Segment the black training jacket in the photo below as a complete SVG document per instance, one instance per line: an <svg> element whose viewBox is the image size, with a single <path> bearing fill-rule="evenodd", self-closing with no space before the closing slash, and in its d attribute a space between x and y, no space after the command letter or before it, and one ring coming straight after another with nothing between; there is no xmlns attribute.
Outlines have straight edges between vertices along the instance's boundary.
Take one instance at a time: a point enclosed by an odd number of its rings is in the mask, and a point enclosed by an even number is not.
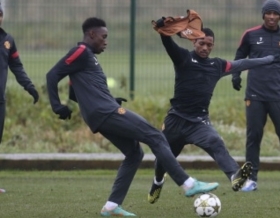
<svg viewBox="0 0 280 218"><path fill-rule="evenodd" d="M5 101L5 92L8 73L8 67L9 67L11 71L15 76L18 83L26 90L31 87L34 86L29 78L26 73L20 60L18 51L17 50L15 42L12 36L7 33L1 28L0 29L0 103L6 102Z"/></svg>
<svg viewBox="0 0 280 218"><path fill-rule="evenodd" d="M162 42L166 50L174 65L175 73L175 78L174 95L170 102L172 107L169 111L170 114L175 114L183 118L194 122L198 122L207 118L209 113L208 110L214 89L220 78L224 76L229 75L233 72L260 66L265 64L269 64L274 60L274 56L271 55L260 59L249 59L233 61L229 61L219 58L202 58L195 53L195 51L189 51L186 49L180 47L175 43L171 37L161 35Z"/></svg>
<svg viewBox="0 0 280 218"><path fill-rule="evenodd" d="M58 92L58 82L66 76L70 77L71 84L81 111L83 118L93 132L96 132L98 128L110 115L112 113L120 107L110 92L107 85L106 77L94 53L86 43L79 42L77 46L73 47L47 74L47 87L51 105L54 112L58 111L61 107L61 103Z"/></svg>
<svg viewBox="0 0 280 218"><path fill-rule="evenodd" d="M235 60L246 58L258 58L263 57L268 55L279 54L280 56L280 32L279 28L275 31L268 30L262 25L260 25L246 30L242 36L239 46L236 53ZM280 101L280 64L265 65L257 68L248 70L247 83L246 94L245 99L264 101Z"/></svg>

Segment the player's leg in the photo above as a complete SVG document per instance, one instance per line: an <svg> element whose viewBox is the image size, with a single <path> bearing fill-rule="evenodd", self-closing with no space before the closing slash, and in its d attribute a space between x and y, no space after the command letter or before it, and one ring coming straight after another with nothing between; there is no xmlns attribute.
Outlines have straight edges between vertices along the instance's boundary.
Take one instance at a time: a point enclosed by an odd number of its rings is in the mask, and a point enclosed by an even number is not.
<svg viewBox="0 0 280 218"><path fill-rule="evenodd" d="M139 141L148 145L149 146L159 162L162 163L167 172L173 170L170 175L178 185L182 185L187 178L189 177L184 171L175 158L171 151L168 143L162 132L158 130L154 127L149 124L144 118L137 114L131 111L127 110L123 114L114 113L110 115L110 116L104 123L100 128L102 129L105 124L108 132L114 132L114 134L121 137L125 137Z"/></svg>
<svg viewBox="0 0 280 218"><path fill-rule="evenodd" d="M155 162L155 175L152 182L152 186L151 187L148 195L148 199L149 203L153 204L154 203L160 198L160 196L164 183L166 179L166 171L161 163L156 159ZM171 149L174 156L176 157L179 155L183 148L185 144L178 142L179 143L170 144Z"/></svg>
<svg viewBox="0 0 280 218"><path fill-rule="evenodd" d="M244 184L251 173L251 163L246 163L240 168L236 161L232 157L229 153L222 139L209 120L204 120L203 122L197 123L192 123L191 126L186 132L184 128L184 133L188 139L189 143L194 144L206 151L215 161L223 172L225 173L228 178L232 183L232 187L234 191L238 191Z"/></svg>
<svg viewBox="0 0 280 218"><path fill-rule="evenodd" d="M266 103L269 104L268 112L271 119L274 125L275 131L277 135L279 140L280 140L280 115L279 117L280 111L280 101L276 101L274 102L270 102Z"/></svg>
<svg viewBox="0 0 280 218"><path fill-rule="evenodd" d="M252 191L257 189L257 175L259 170L260 158L260 148L261 142L263 135L263 130L267 120L267 112L265 103L260 101L246 101L246 138L246 161L251 162L253 167L252 174L242 189L242 191Z"/></svg>
<svg viewBox="0 0 280 218"><path fill-rule="evenodd" d="M99 132L103 135L103 136L109 140L124 154L125 158L120 166L115 180L112 189L111 193L106 203L102 209L101 214L103 216L135 216L135 214L128 212L121 208L121 206L126 196L132 181L141 162L144 154L140 145L137 141L130 139L117 136L114 134L109 133L105 130Z"/></svg>
<svg viewBox="0 0 280 218"><path fill-rule="evenodd" d="M184 139L180 137L180 133L182 128L180 122L177 122L177 116L173 115L168 115L165 119L162 129L162 131L164 134L166 138L169 143L171 150L174 156L177 157L181 152L185 144ZM152 182L152 185L149 192L148 197L148 202L152 204L156 202L159 198L165 181L165 175L166 171L160 162L159 163L156 158L155 163L155 175Z"/></svg>
<svg viewBox="0 0 280 218"><path fill-rule="evenodd" d="M144 119L141 125L144 129L148 130L148 132L144 132L143 138L138 139L149 146L155 155L158 163L160 163L169 175L175 182L179 186L183 188L187 197L194 196L196 194L208 192L213 190L218 187L218 183L207 183L198 181L191 177L187 174L185 172L179 163L176 159L177 154L174 155L171 150L166 138L163 133L159 131L153 127ZM147 133L153 137L147 137L145 136ZM182 149L179 149L179 154Z"/></svg>
<svg viewBox="0 0 280 218"><path fill-rule="evenodd" d="M219 184L217 183L207 183L198 181L188 175L181 166L172 152L166 138L163 133L158 130L152 126L143 118L141 118L141 122L137 122L137 126L141 127L140 128L140 132L138 134L138 140L148 145L156 157L158 164L159 162L169 175L175 182L179 186L183 188L187 197L190 197L196 194L207 192L211 191L217 188Z"/></svg>
<svg viewBox="0 0 280 218"><path fill-rule="evenodd" d="M2 141L2 139L4 127L5 113L5 102L0 102L0 144Z"/></svg>
<svg viewBox="0 0 280 218"><path fill-rule="evenodd" d="M195 180L188 175L186 173L180 165L172 153L168 143L162 132L158 130L154 127L149 124L144 118L128 110L126 110L119 114L117 112L110 115L110 116L105 122L107 123L108 131L114 132L117 135L130 138L139 141L148 145L157 159L163 166L164 168L177 185L182 187L185 191L185 196L192 196L199 193L211 191L218 187L218 183L205 183Z"/></svg>
<svg viewBox="0 0 280 218"><path fill-rule="evenodd" d="M156 157L158 162L160 163L169 175L175 182L177 185L182 187L185 192L185 195L188 197L194 196L196 194L208 192L213 190L218 187L218 183L207 183L198 181L188 175L183 169L173 154L167 141L162 132L156 129L149 124L144 120L143 120L142 124L138 123L141 129L146 131L139 132L139 136L138 140L148 145Z"/></svg>
<svg viewBox="0 0 280 218"><path fill-rule="evenodd" d="M5 104L4 102L0 102L0 144L1 144L3 133L4 128L5 112ZM7 191L4 189L0 189L0 193L4 193Z"/></svg>

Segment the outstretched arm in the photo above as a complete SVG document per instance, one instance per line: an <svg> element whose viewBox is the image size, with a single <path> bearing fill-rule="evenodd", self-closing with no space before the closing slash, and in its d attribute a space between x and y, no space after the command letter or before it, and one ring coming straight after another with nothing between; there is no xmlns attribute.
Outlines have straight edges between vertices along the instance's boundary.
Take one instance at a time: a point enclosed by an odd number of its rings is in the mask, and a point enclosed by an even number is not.
<svg viewBox="0 0 280 218"><path fill-rule="evenodd" d="M272 55L267 56L262 58L242 59L233 61L229 61L227 62L226 71L224 71L228 74L231 74L237 71L241 71L246 70L257 67L263 65L270 64L274 62L276 58Z"/></svg>

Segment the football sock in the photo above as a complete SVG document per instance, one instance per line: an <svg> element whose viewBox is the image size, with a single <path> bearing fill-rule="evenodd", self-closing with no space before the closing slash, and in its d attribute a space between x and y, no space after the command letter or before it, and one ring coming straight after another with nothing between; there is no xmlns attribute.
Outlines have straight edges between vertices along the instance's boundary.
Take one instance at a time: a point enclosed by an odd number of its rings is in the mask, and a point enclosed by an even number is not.
<svg viewBox="0 0 280 218"><path fill-rule="evenodd" d="M105 205L103 206L108 210L113 210L119 205L115 203L110 201L107 201Z"/></svg>
<svg viewBox="0 0 280 218"><path fill-rule="evenodd" d="M190 177L182 184L184 185L181 186L185 191L192 188L194 184L195 180L194 178Z"/></svg>
<svg viewBox="0 0 280 218"><path fill-rule="evenodd" d="M156 178L155 176L154 178L154 184L158 185L158 186L163 184L164 182L164 177L159 183Z"/></svg>

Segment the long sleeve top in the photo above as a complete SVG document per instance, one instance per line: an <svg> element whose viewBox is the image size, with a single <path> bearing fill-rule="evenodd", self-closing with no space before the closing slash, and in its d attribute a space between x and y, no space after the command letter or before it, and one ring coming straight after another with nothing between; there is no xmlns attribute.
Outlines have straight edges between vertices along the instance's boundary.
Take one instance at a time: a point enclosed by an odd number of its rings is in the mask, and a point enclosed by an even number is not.
<svg viewBox="0 0 280 218"><path fill-rule="evenodd" d="M190 51L178 46L170 36L161 36L162 42L166 50L174 65L175 75L174 95L170 102L172 107L169 111L169 113L175 114L191 121L198 122L208 117L210 103L213 93L215 87L220 78L224 76L229 75L233 72L240 71L251 68L269 64L274 60L274 56L269 56L257 59L246 59L235 61L229 61L219 58L202 58L195 53L195 51Z"/></svg>
<svg viewBox="0 0 280 218"><path fill-rule="evenodd" d="M8 74L8 67L14 75L18 83L26 90L31 87L34 86L25 71L23 67L23 65L20 59L15 42L12 36L4 31L1 27L0 30L0 103L6 102L5 101L5 92Z"/></svg>
<svg viewBox="0 0 280 218"><path fill-rule="evenodd" d="M120 107L108 89L106 76L103 71L101 65L100 65L96 56L93 51L86 43L80 42L77 46L73 47L65 56L60 59L46 75L48 92L51 105L54 112L58 111L62 107L58 92L58 82L68 75L70 77L71 85L75 94L82 116L84 120L93 132L97 132L99 127L110 115L112 113Z"/></svg>
<svg viewBox="0 0 280 218"><path fill-rule="evenodd" d="M260 58L265 56L270 55L280 54L280 29L272 30L267 29L262 25L260 25L249 29L244 32L241 38L240 43L235 56L235 60L246 58ZM276 63L271 65L263 65L257 68L253 68L248 70L246 93L245 99L255 100L262 101L280 101L280 63ZM237 74L241 74L238 71Z"/></svg>

